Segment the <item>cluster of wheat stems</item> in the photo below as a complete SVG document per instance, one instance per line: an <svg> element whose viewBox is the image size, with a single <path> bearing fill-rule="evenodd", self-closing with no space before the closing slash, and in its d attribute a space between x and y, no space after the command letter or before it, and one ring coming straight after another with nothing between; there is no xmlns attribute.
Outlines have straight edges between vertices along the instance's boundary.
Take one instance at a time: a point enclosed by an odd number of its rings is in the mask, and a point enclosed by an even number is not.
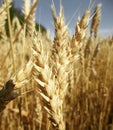
<svg viewBox="0 0 113 130"><path fill-rule="evenodd" d="M10 14L9 10L11 6L11 0L6 0L0 8L0 49L1 47L0 56L0 85L1 89L0 94L0 115L0 130L113 130L113 99L112 95L113 85L113 58L112 60L113 52L113 38L111 37L103 38L98 36L98 30L101 17L101 4L97 5L93 13L92 22L90 29L90 35L88 32L88 26L90 22L91 14L90 16L91 8L89 7L83 15L82 18L77 20L75 29L75 33L71 36L68 29L64 16L63 8L60 4L59 16L57 14L53 3L51 7L55 31L55 35L53 40L46 34L42 34L41 32L37 32L35 28L35 10L39 0L33 0L32 4L30 0L24 0L24 9L23 7L24 20L22 24L20 23L18 18L15 16L11 22L10 18ZM7 85L11 81L14 93L3 93L7 87ZM7 20L8 22L9 37L6 33L5 25ZM9 103L9 94L17 99ZM15 92L19 95L14 96ZM5 109L5 106L8 103Z"/></svg>

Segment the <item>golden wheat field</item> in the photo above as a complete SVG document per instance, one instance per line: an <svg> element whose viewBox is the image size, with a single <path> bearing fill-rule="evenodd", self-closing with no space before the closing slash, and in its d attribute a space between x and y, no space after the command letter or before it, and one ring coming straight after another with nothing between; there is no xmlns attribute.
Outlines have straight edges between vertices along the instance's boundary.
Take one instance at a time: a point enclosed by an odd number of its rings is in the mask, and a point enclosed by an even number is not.
<svg viewBox="0 0 113 130"><path fill-rule="evenodd" d="M70 36L69 30L66 24L62 6L60 6L59 14L56 14L54 5L51 6L51 10L53 18L55 33L54 39L49 38L48 33L41 33L41 31L36 31L35 26L35 10L39 0L34 0L31 7L29 9L28 3L24 0L24 5L23 9L24 15L24 21L22 25L16 15L11 22L9 10L11 6L11 0L6 0L0 7L0 130L113 130L113 59L113 36L105 37L106 38L98 36L99 24L101 20L101 4L98 4L95 9L91 23L90 32L88 28L91 10L89 7L84 13L81 19L78 19L75 28L75 33ZM8 24L9 35L7 35L5 27L6 20Z"/></svg>

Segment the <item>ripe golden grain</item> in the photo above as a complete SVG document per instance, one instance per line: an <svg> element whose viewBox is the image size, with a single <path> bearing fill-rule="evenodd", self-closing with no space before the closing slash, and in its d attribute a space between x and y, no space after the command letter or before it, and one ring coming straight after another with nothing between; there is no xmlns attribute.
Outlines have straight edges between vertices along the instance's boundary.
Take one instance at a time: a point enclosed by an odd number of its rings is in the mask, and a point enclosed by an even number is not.
<svg viewBox="0 0 113 130"><path fill-rule="evenodd" d="M25 20L23 24L20 24L18 19L16 18L13 19L12 23L9 22L9 27L11 30L10 38L6 35L6 31L3 26L6 22L7 18L10 22L10 14L7 15L9 6L7 6L5 2L0 8L0 24L1 28L0 35L0 50L0 98L0 130L13 130L18 129L25 130L25 129L29 130L33 129L34 130L82 130L104 130L104 129L108 130L112 129L113 125L112 121L113 117L113 98L112 94L113 90L113 46L113 38L111 37L103 38L98 35L98 28L100 21L100 4L96 7L90 32L94 33L94 37L88 35L88 28L90 16L90 9L88 8L84 14L82 18L77 21L75 34L72 36L70 36L65 20L63 8L60 4L60 11L58 16L54 7L52 4L52 14L54 22L55 35L53 40L44 34L35 30L34 23L34 18L35 10L38 0L34 0L31 7L27 6L28 2L24 1L24 9ZM12 52L10 46L14 47ZM9 102L13 99L16 99L11 102Z"/></svg>

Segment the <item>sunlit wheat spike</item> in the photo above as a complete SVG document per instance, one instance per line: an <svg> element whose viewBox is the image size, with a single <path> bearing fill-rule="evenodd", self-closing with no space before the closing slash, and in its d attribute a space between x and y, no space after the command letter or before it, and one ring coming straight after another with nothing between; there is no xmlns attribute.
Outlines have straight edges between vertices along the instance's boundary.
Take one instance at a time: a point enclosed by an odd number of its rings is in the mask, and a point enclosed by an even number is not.
<svg viewBox="0 0 113 130"><path fill-rule="evenodd" d="M6 3L5 1L0 7L0 19L1 17L0 24L0 29L1 27L0 32L2 40L3 38L3 42L5 42L7 40L5 27L7 16L7 9L11 7L11 2L13 1L9 0L7 4Z"/></svg>
<svg viewBox="0 0 113 130"><path fill-rule="evenodd" d="M19 71L13 76L11 78L15 84L15 87L16 89L19 88L25 84L29 81L29 78L32 73L33 64L31 60L26 64L27 65L23 68L19 70L21 71Z"/></svg>
<svg viewBox="0 0 113 130"><path fill-rule="evenodd" d="M37 3L38 5L38 0L33 0L32 4L31 2L31 7L29 11L29 13L31 9L32 11L32 13L30 15L29 19L28 19L26 27L27 31L28 34L32 36L31 37L34 35L35 29L35 13L37 5L36 7Z"/></svg>
<svg viewBox="0 0 113 130"><path fill-rule="evenodd" d="M44 44L42 42L41 37L39 34L38 38L35 39L33 44L33 48L32 49L34 58L33 75L34 79L37 83L38 84L37 87L38 93L39 93L42 106L46 111L48 114L52 124L55 128L58 127L59 127L59 121L57 117L57 108L58 110L57 102L58 98L57 100L57 95L55 94L56 86L55 88L54 75L52 74L52 70L50 66L49 68L49 64L48 60L49 60L48 54L44 53ZM54 104L56 101L56 109L54 105Z"/></svg>
<svg viewBox="0 0 113 130"><path fill-rule="evenodd" d="M88 26L90 15L90 7L89 10L88 8L82 17L79 23L80 28L84 28L84 29Z"/></svg>
<svg viewBox="0 0 113 130"><path fill-rule="evenodd" d="M94 33L94 37L97 37L98 30L101 18L101 10L100 12L102 4L99 3L96 7L94 12L94 16L93 17L90 31L91 36L93 32Z"/></svg>
<svg viewBox="0 0 113 130"><path fill-rule="evenodd" d="M24 4L23 11L25 18L27 17L30 11L31 5L31 0L26 0L28 1L24 0L23 0Z"/></svg>

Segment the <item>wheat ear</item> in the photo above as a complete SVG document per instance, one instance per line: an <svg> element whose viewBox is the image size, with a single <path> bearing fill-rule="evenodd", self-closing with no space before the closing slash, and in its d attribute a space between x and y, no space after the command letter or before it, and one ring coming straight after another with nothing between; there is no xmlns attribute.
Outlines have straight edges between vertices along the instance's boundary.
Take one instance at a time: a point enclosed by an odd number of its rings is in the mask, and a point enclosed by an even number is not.
<svg viewBox="0 0 113 130"><path fill-rule="evenodd" d="M9 8L10 5L7 6L9 7L6 6L6 2L5 4L4 2L0 8L0 20L1 18L0 23L0 29L1 27L0 32L1 35L0 36L3 40L4 44L6 42L7 38L5 29L5 25L7 17L7 8Z"/></svg>
<svg viewBox="0 0 113 130"><path fill-rule="evenodd" d="M19 95L17 91L18 88L19 90L21 86L25 84L29 81L28 77L30 76L33 65L31 61L30 61L26 64L25 68L22 69L8 80L0 91L0 112L4 110L7 104L12 100L18 97Z"/></svg>
<svg viewBox="0 0 113 130"><path fill-rule="evenodd" d="M100 14L101 6L103 5L99 4L98 4L95 9L94 14L92 21L90 32L91 36L94 31L94 37L97 37L98 30L101 18L101 12Z"/></svg>
<svg viewBox="0 0 113 130"><path fill-rule="evenodd" d="M37 36L39 37L34 39L37 41L34 41L33 46L34 63L33 72L34 78L35 80L38 84L37 89L40 96L41 103L43 108L45 109L49 116L49 118L54 128L57 129L59 126L59 116L57 114L57 110L58 106L57 105L59 104L58 100L59 98L57 93L56 92L56 86L54 80L55 80L55 76L52 73L52 68L50 68L48 64L49 64L49 59L48 54L45 54L44 49L44 48L40 35ZM44 114L43 116L45 116Z"/></svg>
<svg viewBox="0 0 113 130"><path fill-rule="evenodd" d="M59 117L59 123L60 121L59 128L61 130L65 130L65 125L64 112L65 104L64 102L67 91L68 85L68 75L71 70L70 66L71 58L72 57L70 45L69 38L69 33L66 25L64 15L63 8L60 4L60 11L59 16L57 16L56 11L54 6L52 4L52 14L54 21L55 33L55 37L53 43L53 45L52 50L53 48L52 55L52 64L53 68L52 69L53 73L55 76L55 84L57 85L56 88L56 92L58 93L59 101L59 105L57 104L56 112ZM57 112L58 110L59 112L59 113Z"/></svg>

